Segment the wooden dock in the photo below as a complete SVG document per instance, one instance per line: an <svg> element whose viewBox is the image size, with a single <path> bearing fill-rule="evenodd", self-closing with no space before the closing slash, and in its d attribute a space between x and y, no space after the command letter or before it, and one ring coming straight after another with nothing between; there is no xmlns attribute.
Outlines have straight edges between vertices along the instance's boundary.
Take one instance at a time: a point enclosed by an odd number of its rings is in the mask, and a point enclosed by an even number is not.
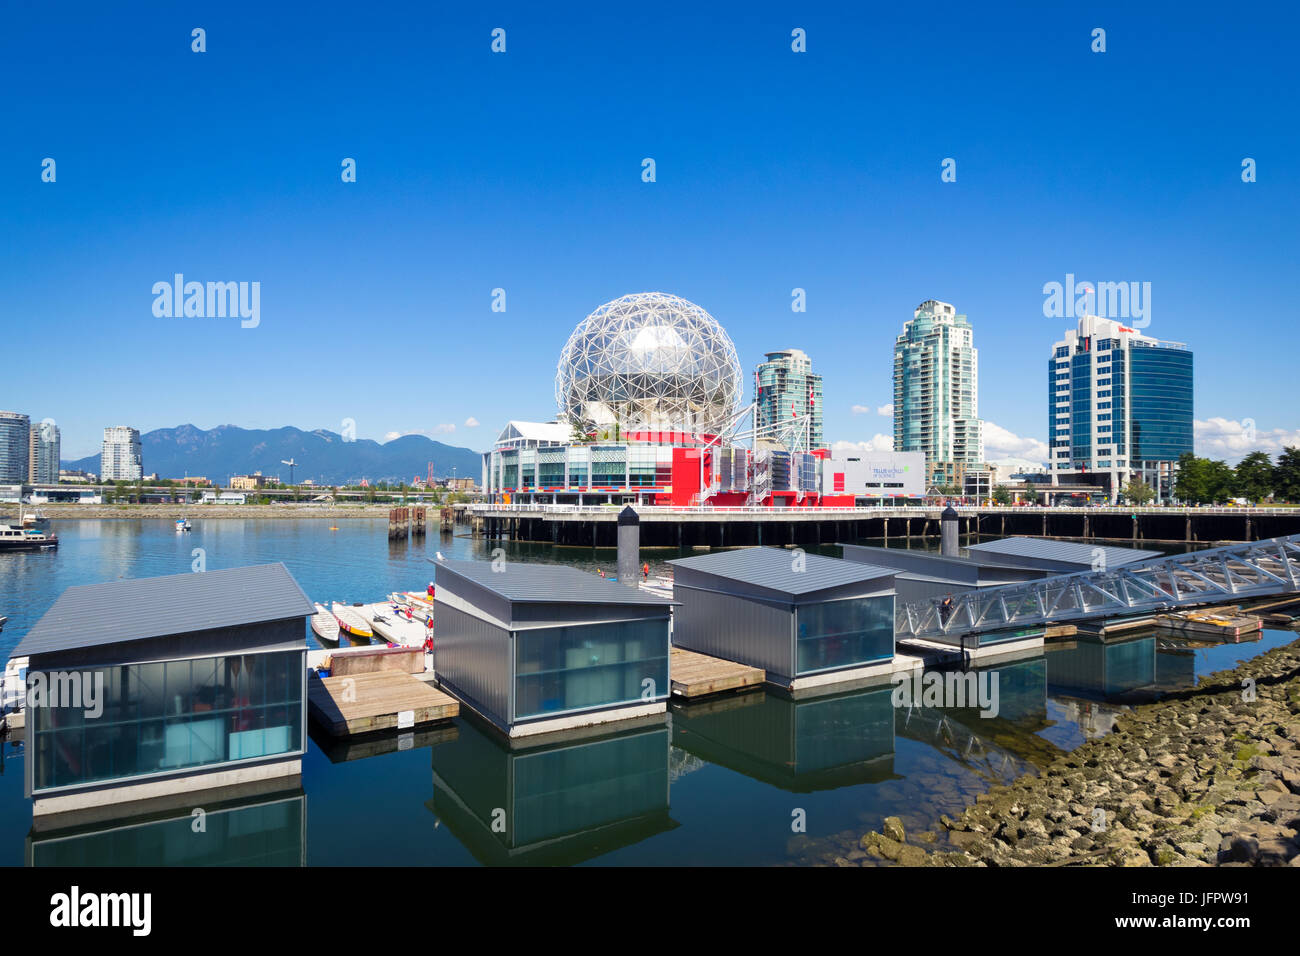
<svg viewBox="0 0 1300 956"><path fill-rule="evenodd" d="M455 699L407 673L392 671L325 678L308 675L308 707L311 718L332 736L344 736L397 728L403 729L458 716L460 706Z"/></svg>
<svg viewBox="0 0 1300 956"><path fill-rule="evenodd" d="M733 691L761 685L766 677L764 670L744 664L728 661L673 646L670 653L669 669L672 694L689 699L727 691Z"/></svg>
<svg viewBox="0 0 1300 956"><path fill-rule="evenodd" d="M1241 613L1239 606L1230 606L1225 608L1194 610L1157 615L1155 621L1161 628L1179 633L1218 638L1229 642L1238 641L1243 638L1254 640L1263 627L1260 617Z"/></svg>

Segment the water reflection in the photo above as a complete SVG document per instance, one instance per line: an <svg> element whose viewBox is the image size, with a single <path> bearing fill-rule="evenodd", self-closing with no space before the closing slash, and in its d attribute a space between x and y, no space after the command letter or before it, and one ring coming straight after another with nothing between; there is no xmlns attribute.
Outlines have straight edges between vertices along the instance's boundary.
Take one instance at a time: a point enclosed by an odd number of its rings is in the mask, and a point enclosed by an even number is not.
<svg viewBox="0 0 1300 956"><path fill-rule="evenodd" d="M1081 636L1075 639L1049 644L1051 685L1054 694L1117 702L1149 696L1157 684L1157 651L1155 638L1150 636L1118 641Z"/></svg>
<svg viewBox="0 0 1300 956"><path fill-rule="evenodd" d="M510 742L475 719L461 719L457 738L432 749L434 795L427 807L481 863L496 865L567 865L582 862L677 827L669 814L669 729L662 724L595 738L533 744Z"/></svg>
<svg viewBox="0 0 1300 956"><path fill-rule="evenodd" d="M40 867L63 866L304 866L306 862L305 817L305 796L300 788L270 796L262 795L205 807L201 826L188 806L152 816L79 826L46 832L31 831L26 843L26 864Z"/></svg>
<svg viewBox="0 0 1300 956"><path fill-rule="evenodd" d="M772 691L759 691L673 707L673 745L704 761L726 767L787 791L804 793L893 779L895 720L890 684L845 694L798 701Z"/></svg>

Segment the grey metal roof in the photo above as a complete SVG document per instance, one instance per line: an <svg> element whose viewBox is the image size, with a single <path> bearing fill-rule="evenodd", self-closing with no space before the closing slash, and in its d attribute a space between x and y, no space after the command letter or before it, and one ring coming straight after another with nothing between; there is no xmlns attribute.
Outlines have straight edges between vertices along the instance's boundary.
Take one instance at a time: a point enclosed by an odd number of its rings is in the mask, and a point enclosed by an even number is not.
<svg viewBox="0 0 1300 956"><path fill-rule="evenodd" d="M233 569L124 580L67 588L12 652L16 657L280 620L313 614L316 609L282 562Z"/></svg>
<svg viewBox="0 0 1300 956"><path fill-rule="evenodd" d="M1091 568L1099 551L1104 555L1105 567L1112 568L1139 561L1160 558L1165 556L1162 552L1101 545L1089 543L1016 536L971 545L967 548L970 552L1001 554L1030 559L1071 563L1084 568Z"/></svg>
<svg viewBox="0 0 1300 956"><path fill-rule="evenodd" d="M632 587L566 565L529 563L509 561L504 564L502 571L494 571L491 561L475 561L433 560L438 574L446 569L509 601L516 603L558 603L671 606L673 602L637 587Z"/></svg>
<svg viewBox="0 0 1300 956"><path fill-rule="evenodd" d="M742 581L749 584L794 596L896 575L896 571L887 568L810 553L803 554L803 571L795 571L793 550L768 547L753 547L673 560L668 564Z"/></svg>

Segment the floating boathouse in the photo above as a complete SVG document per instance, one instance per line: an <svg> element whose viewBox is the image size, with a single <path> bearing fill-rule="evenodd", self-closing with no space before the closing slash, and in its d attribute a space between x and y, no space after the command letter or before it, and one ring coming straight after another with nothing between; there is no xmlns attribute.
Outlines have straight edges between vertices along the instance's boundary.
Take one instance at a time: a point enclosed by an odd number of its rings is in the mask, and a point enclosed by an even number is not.
<svg viewBox="0 0 1300 956"><path fill-rule="evenodd" d="M625 586L570 567L510 562L506 563L435 561L436 572L434 668L440 685L512 738L665 712L670 689L668 673L670 613L674 603L639 588Z"/></svg>
<svg viewBox="0 0 1300 956"><path fill-rule="evenodd" d="M749 548L670 561L674 569L674 597L679 605L675 612L673 641L675 646L764 669L767 681L789 690L891 674L894 654L894 570L786 549Z"/></svg>
<svg viewBox="0 0 1300 956"><path fill-rule="evenodd" d="M26 793L34 799L34 816L176 797L201 789L224 788L299 775L306 742L305 695L305 621L315 608L282 563L67 588L13 652L28 656Z"/></svg>

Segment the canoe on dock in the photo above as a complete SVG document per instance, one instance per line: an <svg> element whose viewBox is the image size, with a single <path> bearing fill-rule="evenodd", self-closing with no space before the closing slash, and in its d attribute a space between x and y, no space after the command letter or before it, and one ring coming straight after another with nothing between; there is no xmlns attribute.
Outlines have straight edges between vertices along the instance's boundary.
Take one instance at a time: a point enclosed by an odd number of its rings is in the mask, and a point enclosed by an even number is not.
<svg viewBox="0 0 1300 956"><path fill-rule="evenodd" d="M373 630L365 618L359 613L357 608L335 601L332 606L333 614L341 630L353 637L369 639L373 637Z"/></svg>
<svg viewBox="0 0 1300 956"><path fill-rule="evenodd" d="M352 608L369 624L376 635L386 641L408 647L421 647L432 632L422 620L408 618L397 610L389 603L374 603Z"/></svg>
<svg viewBox="0 0 1300 956"><path fill-rule="evenodd" d="M414 615L424 620L431 618L434 612L434 605L432 600L428 595L415 592L394 592L388 596L390 601L401 606L409 607Z"/></svg>
<svg viewBox="0 0 1300 956"><path fill-rule="evenodd" d="M316 612L311 619L311 628L321 642L330 645L337 645L339 641L339 625L331 610L320 603L315 603Z"/></svg>

